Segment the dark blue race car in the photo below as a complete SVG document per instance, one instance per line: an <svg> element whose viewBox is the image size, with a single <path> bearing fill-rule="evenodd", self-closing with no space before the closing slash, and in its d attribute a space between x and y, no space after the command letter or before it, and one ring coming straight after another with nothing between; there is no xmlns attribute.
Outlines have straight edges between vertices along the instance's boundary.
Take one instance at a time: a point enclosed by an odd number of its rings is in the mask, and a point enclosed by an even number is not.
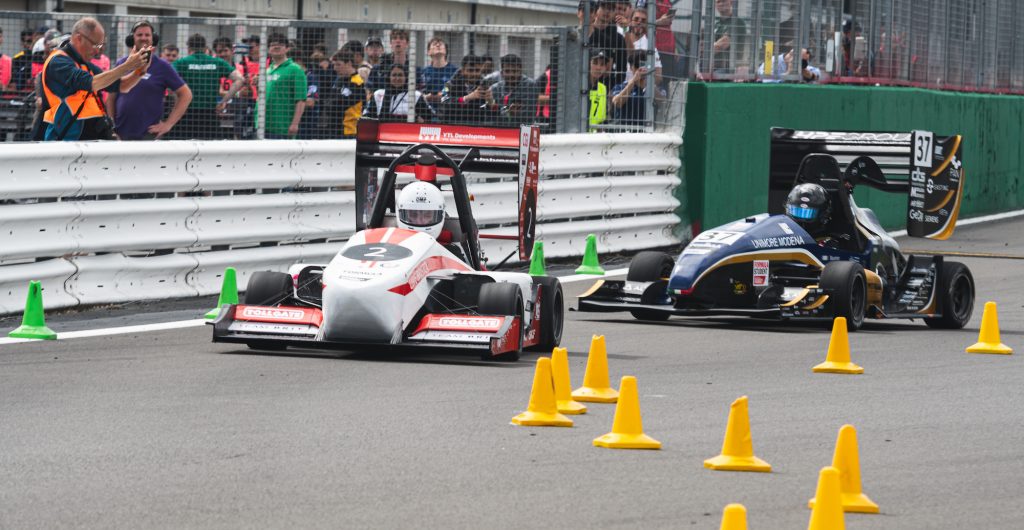
<svg viewBox="0 0 1024 530"><path fill-rule="evenodd" d="M851 192L860 183L883 191L908 193L908 233L942 240L952 234L959 208L962 172L959 156L959 136L948 142L935 148L935 160L924 167L913 167L908 181L888 181L872 158L860 156L849 163L844 174L833 155L811 153L802 160L787 203L789 214L771 215L766 213L744 218L699 234L676 259L662 252L642 251L632 259L625 281L600 281L579 299L579 310L599 312L628 311L641 320L665 320L672 316L741 315L764 318L831 321L835 317L845 317L850 330L859 329L866 318L921 318L932 328L963 328L973 312L975 288L972 274L964 264L944 260L942 256L904 255L870 209L857 207ZM827 198L819 205L807 190L816 190Z"/></svg>

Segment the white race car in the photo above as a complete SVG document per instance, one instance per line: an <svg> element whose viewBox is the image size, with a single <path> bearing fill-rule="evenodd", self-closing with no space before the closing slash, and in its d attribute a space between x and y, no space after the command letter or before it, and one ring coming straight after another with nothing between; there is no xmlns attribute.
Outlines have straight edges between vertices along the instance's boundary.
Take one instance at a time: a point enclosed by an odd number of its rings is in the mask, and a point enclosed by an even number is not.
<svg viewBox="0 0 1024 530"><path fill-rule="evenodd" d="M245 343L252 348L278 350L291 346L361 350L404 348L434 348L476 351L485 359L516 360L525 347L548 351L560 344L564 315L563 291L557 277L534 277L524 273L487 271L482 262L477 229L473 220L466 183L460 166L433 144L416 144L406 149L388 165L365 230L355 233L327 265L296 264L287 273L263 271L251 275L242 305L225 305L213 323L213 342ZM444 229L451 234L451 244L442 244L426 233L399 228L393 213L387 212L395 193L396 168L415 160L418 177L433 164L447 168L458 216L446 218ZM462 162L475 156L471 149Z"/></svg>

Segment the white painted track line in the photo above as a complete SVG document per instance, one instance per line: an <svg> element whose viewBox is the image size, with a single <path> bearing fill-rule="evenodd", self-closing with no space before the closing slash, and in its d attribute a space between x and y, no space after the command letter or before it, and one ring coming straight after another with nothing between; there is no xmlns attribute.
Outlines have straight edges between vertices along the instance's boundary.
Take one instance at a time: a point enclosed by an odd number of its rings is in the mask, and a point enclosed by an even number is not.
<svg viewBox="0 0 1024 530"><path fill-rule="evenodd" d="M57 340L144 332L202 326L208 321L204 319L191 320L90 330L58 333ZM957 226L964 226L1007 219L1024 216L1024 209L1014 211L972 218L957 221ZM573 283L585 281L593 281L603 278L624 275L629 268L621 268L607 271L604 276L588 275L573 275L560 277L561 283ZM0 345L37 341L35 339L27 339L0 337ZM907 234L906 229L889 233L894 237L901 237Z"/></svg>
<svg viewBox="0 0 1024 530"><path fill-rule="evenodd" d="M58 333L57 340L122 334L136 333L201 326L208 322L206 319L191 320L150 324L129 326L91 330L87 330ZM4 337L0 339L0 344L8 344L39 341L36 339L29 339Z"/></svg>

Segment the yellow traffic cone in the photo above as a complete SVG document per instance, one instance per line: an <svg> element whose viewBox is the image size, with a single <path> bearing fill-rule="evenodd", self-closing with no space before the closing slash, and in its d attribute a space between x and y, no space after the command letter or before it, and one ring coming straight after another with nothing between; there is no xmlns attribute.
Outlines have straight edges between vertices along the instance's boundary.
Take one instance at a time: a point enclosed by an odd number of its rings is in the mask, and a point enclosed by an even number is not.
<svg viewBox="0 0 1024 530"><path fill-rule="evenodd" d="M636 378L632 376L623 376L620 383L620 394L614 415L612 431L593 440L593 446L622 449L661 449L661 443L646 435L643 432Z"/></svg>
<svg viewBox="0 0 1024 530"><path fill-rule="evenodd" d="M723 516L719 530L747 530L747 525L746 510L744 506L740 504L733 503L726 506L723 512Z"/></svg>
<svg viewBox="0 0 1024 530"><path fill-rule="evenodd" d="M573 427L573 421L558 413L555 400L550 358L540 357L537 361L531 394L527 411L515 416L511 421L514 425L533 426L548 426Z"/></svg>
<svg viewBox="0 0 1024 530"><path fill-rule="evenodd" d="M842 317L835 317L828 350L826 361L813 367L813 372L820 373L861 374L865 372L863 368L851 362L846 319Z"/></svg>
<svg viewBox="0 0 1024 530"><path fill-rule="evenodd" d="M715 457L704 461L704 466L714 470L740 471L771 472L771 465L754 455L748 413L748 396L743 396L732 402L721 454Z"/></svg>
<svg viewBox="0 0 1024 530"><path fill-rule="evenodd" d="M566 348L561 348L557 347L553 349L551 360L553 376L555 398L558 412L564 414L583 414L587 412L586 406L572 399L571 394L571 387L570 374Z"/></svg>
<svg viewBox="0 0 1024 530"><path fill-rule="evenodd" d="M840 488L842 509L846 512L867 513L879 513L879 506L869 499L862 491L859 460L859 453L855 428L851 425L842 425L838 436L832 464L840 473ZM807 506L813 508L816 500L811 498Z"/></svg>
<svg viewBox="0 0 1024 530"><path fill-rule="evenodd" d="M845 530L845 519L840 497L840 472L835 467L825 467L820 470L815 499L819 499L813 507L809 523L808 530Z"/></svg>
<svg viewBox="0 0 1024 530"><path fill-rule="evenodd" d="M571 397L578 401L608 403L615 403L618 398L618 392L610 386L605 338L603 335L593 335L590 347L583 385L571 393Z"/></svg>
<svg viewBox="0 0 1024 530"><path fill-rule="evenodd" d="M1012 354L1013 350L1001 342L998 322L997 305L992 300L985 303L981 327L978 342L973 345L966 348L966 353L1005 354Z"/></svg>

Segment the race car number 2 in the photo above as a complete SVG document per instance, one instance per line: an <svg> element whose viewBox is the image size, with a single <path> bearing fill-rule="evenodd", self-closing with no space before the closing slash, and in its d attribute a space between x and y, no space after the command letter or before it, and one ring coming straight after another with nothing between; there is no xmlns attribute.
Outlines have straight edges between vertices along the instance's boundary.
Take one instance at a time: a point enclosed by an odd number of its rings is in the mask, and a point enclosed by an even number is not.
<svg viewBox="0 0 1024 530"><path fill-rule="evenodd" d="M342 254L344 257L355 260L368 261L392 261L404 259L412 255L411 250L396 244L386 243L374 243L372 244L355 245L346 249Z"/></svg>

